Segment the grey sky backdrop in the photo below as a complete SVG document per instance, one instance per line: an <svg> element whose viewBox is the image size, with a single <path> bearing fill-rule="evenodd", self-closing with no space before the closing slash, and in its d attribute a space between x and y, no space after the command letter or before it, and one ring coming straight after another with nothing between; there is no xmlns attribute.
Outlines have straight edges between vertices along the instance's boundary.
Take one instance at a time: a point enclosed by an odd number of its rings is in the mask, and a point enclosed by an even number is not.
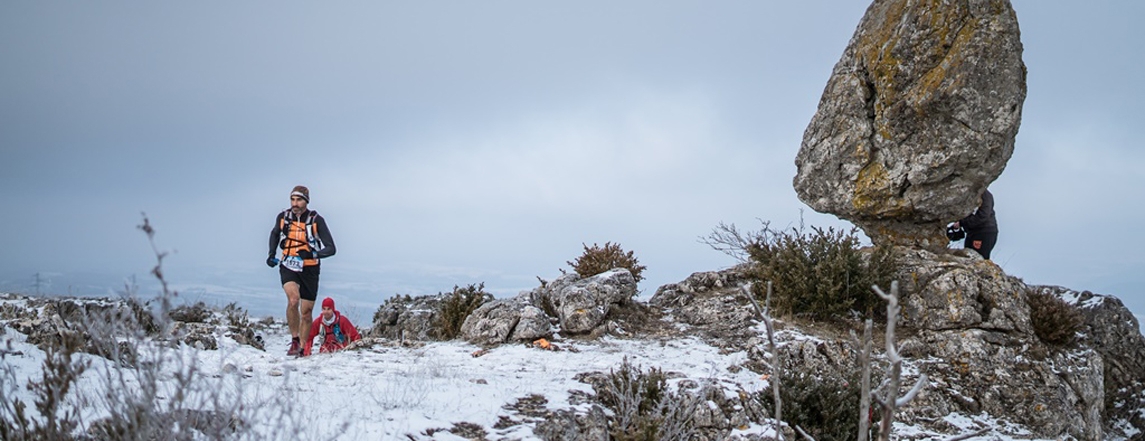
<svg viewBox="0 0 1145 441"><path fill-rule="evenodd" d="M647 265L644 296L693 272L721 269L736 262L697 241L721 221L755 229L760 218L780 227L798 225L801 212L809 225L850 226L804 207L792 189L795 155L830 73L869 3L864 1L678 1L572 2L496 1L488 2L0 2L0 184L5 205L0 290L33 292L36 273L45 292L108 294L134 275L144 294L155 294L148 272L155 259L139 225L145 211L157 230L157 246L174 252L164 261L168 278L185 299L240 303L255 312L280 314L284 304L276 272L264 266L269 229L295 183L311 187L312 207L326 216L340 251L323 264L322 291L364 318L393 293L430 294L481 281L498 296L511 295L557 276L587 243L619 242ZM1002 176L993 185L1001 231L994 261L1031 284L1055 284L1118 296L1138 314L1145 313L1142 224L1145 154L1138 146L1143 113L1141 20L1145 2L1016 0L1030 87L1015 152Z"/></svg>

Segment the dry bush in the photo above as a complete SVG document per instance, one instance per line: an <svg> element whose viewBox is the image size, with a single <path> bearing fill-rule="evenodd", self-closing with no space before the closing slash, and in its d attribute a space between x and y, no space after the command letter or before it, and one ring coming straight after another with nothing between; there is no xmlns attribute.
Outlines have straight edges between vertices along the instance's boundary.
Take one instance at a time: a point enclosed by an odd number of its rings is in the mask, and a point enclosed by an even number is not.
<svg viewBox="0 0 1145 441"><path fill-rule="evenodd" d="M10 363L0 363L0 440L221 440L244 439L316 439L307 426L310 422L295 420L292 405L299 398L279 393L264 399L244 394L242 382L233 375L213 375L203 371L193 351L171 335L168 324L174 292L169 290L161 269L164 253L156 252L159 264L151 271L162 284L162 291L154 301L160 311L154 315L138 301L132 285L124 294L126 307L109 306L106 300L54 302L49 309L60 314L58 338L47 342L40 380L18 386L15 366ZM30 407L16 393L18 387L26 387L32 394L34 407ZM254 432L251 421L263 422L271 427L269 432ZM154 250L153 231L145 218L140 229L146 232ZM12 351L0 351L0 357L7 357ZM82 349L94 355L79 354Z"/></svg>
<svg viewBox="0 0 1145 441"><path fill-rule="evenodd" d="M1030 308L1031 323L1037 336L1044 342L1051 345L1066 346L1072 344L1075 340L1077 333L1081 331L1084 323L1084 318L1080 310L1051 293L1029 290L1026 294L1026 300Z"/></svg>
<svg viewBox="0 0 1145 441"><path fill-rule="evenodd" d="M174 308L168 315L171 320L189 323L206 323L211 317L211 313L208 307L202 302L197 302L192 305L182 305Z"/></svg>
<svg viewBox="0 0 1145 441"><path fill-rule="evenodd" d="M66 397L76 381L90 365L72 357L83 345L83 340L74 334L68 334L56 345L49 346L46 352L40 381L31 381L25 387L34 394L34 407L40 417L30 415L26 403L15 397L13 372L7 367L0 382L0 439L13 441L34 440L43 440L52 441L72 439L72 433L79 424L78 410L65 406ZM9 351L4 351L1 356L7 356Z"/></svg>
<svg viewBox="0 0 1145 441"><path fill-rule="evenodd" d="M261 336L256 333L257 322L251 323L248 312L243 308L232 302L224 307L223 312L228 328L228 335L239 343L248 345L260 350L265 350L265 345Z"/></svg>
<svg viewBox="0 0 1145 441"><path fill-rule="evenodd" d="M642 272L647 268L639 264L638 260L632 251L625 252L620 245L607 242L602 248L595 243L592 247L582 244L584 251L582 255L573 261L566 262L580 277L590 277L617 268L627 268L638 284L643 279Z"/></svg>
<svg viewBox="0 0 1145 441"><path fill-rule="evenodd" d="M454 339L459 335L461 327L466 319L472 312L485 303L493 299L492 295L484 291L484 286L483 282L477 285L471 284L463 288L456 286L450 294L442 294L444 298L440 304L440 309L434 319L434 332L439 339L446 340Z"/></svg>
<svg viewBox="0 0 1145 441"><path fill-rule="evenodd" d="M660 369L650 368L646 373L638 366L634 366L625 358L619 368L611 371L605 381L593 385L597 400L604 406L612 410L612 415L609 419L609 432L614 441L649 441L690 440L696 432L692 418L701 400L697 397L683 392L674 393L668 390L665 374Z"/></svg>

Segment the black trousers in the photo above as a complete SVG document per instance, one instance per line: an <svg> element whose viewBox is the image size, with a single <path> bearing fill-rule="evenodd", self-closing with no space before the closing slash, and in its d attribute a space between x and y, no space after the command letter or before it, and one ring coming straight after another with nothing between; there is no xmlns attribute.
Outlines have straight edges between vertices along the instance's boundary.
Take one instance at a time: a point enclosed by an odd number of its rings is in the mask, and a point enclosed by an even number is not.
<svg viewBox="0 0 1145 441"><path fill-rule="evenodd" d="M990 254L996 243L998 234L997 231L971 231L967 230L964 244L966 248L975 249L984 259L990 259Z"/></svg>

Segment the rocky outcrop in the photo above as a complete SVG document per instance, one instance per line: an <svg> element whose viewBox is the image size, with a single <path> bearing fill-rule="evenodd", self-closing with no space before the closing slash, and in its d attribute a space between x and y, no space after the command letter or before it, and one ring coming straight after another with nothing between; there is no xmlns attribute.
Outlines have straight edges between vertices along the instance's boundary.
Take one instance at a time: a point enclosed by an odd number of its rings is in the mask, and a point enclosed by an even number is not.
<svg viewBox="0 0 1145 441"><path fill-rule="evenodd" d="M901 421L943 433L942 418L955 411L967 415L987 414L1028 428L1039 436L1097 440L1110 431L1113 421L1132 421L1131 412L1142 407L1133 399L1145 396L1139 383L1128 380L1108 385L1109 377L1136 378L1125 373L1138 367L1145 347L1127 311L1115 302L1074 302L1089 308L1094 323L1117 322L1111 329L1087 331L1088 339L1068 347L1051 346L1039 340L1033 329L1025 294L1032 289L1019 279L1005 274L997 265L972 252L934 253L919 249L899 248L903 270L899 273L901 310L897 346L909 365L903 383L912 384L922 372L929 377L928 387L898 415ZM711 345L746 351L749 357L742 366L762 374L774 374L761 326L739 287L749 281L741 267L719 271L695 273L682 282L661 287L648 303L664 309L685 335L700 335ZM786 317L775 321L780 360L785 370L841 375L844 379L856 370L857 347L845 334L827 324L816 324ZM1110 387L1124 389L1122 401L1131 410L1112 417L1105 404ZM876 356L876 377L886 369L885 359ZM876 352L881 352L883 335L875 334ZM1108 340L1104 348L1095 340Z"/></svg>
<svg viewBox="0 0 1145 441"><path fill-rule="evenodd" d="M460 328L459 337L474 344L489 346L511 342L530 341L560 333L567 336L596 332L608 325L608 318L623 304L629 303L636 293L636 281L627 269L619 268L593 276L583 278L576 274L567 274L532 290L523 292L514 298L496 299L483 304L468 315ZM434 333L435 319L440 310L444 295L415 297L399 296L388 299L375 314L370 336L399 340L427 340L438 339Z"/></svg>
<svg viewBox="0 0 1145 441"><path fill-rule="evenodd" d="M445 294L411 297L407 295L391 297L376 311L373 320L373 326L367 334L372 337L380 337L400 341L412 340L423 341L435 339L434 330L434 321L439 313Z"/></svg>
<svg viewBox="0 0 1145 441"><path fill-rule="evenodd" d="M813 118L805 132L796 161L798 171L793 184L801 200L814 209L853 221L876 243L912 245L934 250L945 247L944 224L969 214L978 204L978 195L1001 174L1012 154L1026 92L1026 75L1017 19L1009 0L963 0L948 2L914 2L907 0L876 0L868 9L839 62L835 66Z"/></svg>
<svg viewBox="0 0 1145 441"><path fill-rule="evenodd" d="M935 253L923 250L900 247L897 251L901 257L903 271L898 278L902 287L902 326L933 331L975 329L1033 335L1029 310L1024 298L1028 288L1019 278L1005 274L999 266L988 260L982 259L977 253L964 250L944 253Z"/></svg>
<svg viewBox="0 0 1145 441"><path fill-rule="evenodd" d="M901 326L910 333L902 339L902 355L921 360L918 368L932 378L938 387L921 399L919 405L939 412L957 410L967 413L987 412L1033 428L1042 436L1053 437L1067 435L1080 439L1098 440L1102 438L1104 397L1103 382L1104 362L1101 352L1085 345L1058 347L1041 342L1034 331L1026 298L1031 288L1019 279L1005 274L995 263L981 258L977 253L961 250L943 253L899 247L902 266L900 275L902 304Z"/></svg>
<svg viewBox="0 0 1145 441"><path fill-rule="evenodd" d="M589 334L606 325L607 318L623 303L629 302L636 293L636 281L627 269L619 268L593 276L583 278L576 274L567 274L530 291L522 292L516 298L496 300L481 306L467 317L461 329L461 337L470 342L486 346L518 341L530 341L537 338L552 336L556 331L564 335Z"/></svg>
<svg viewBox="0 0 1145 441"><path fill-rule="evenodd" d="M1141 434L1145 433L1145 340L1136 317L1116 297L1097 294L1087 291L1080 292L1058 286L1036 286L1030 288L1040 292L1052 294L1079 308L1085 318L1084 329L1079 344L1090 347L1100 354L1104 362L1105 423L1108 429L1117 430L1117 422L1124 421Z"/></svg>
<svg viewBox="0 0 1145 441"><path fill-rule="evenodd" d="M541 309L528 303L528 297L520 296L510 299L499 299L486 303L475 310L467 317L460 330L461 337L469 342L484 346L490 346L513 341L532 341L539 338L551 336L554 332L550 319Z"/></svg>
<svg viewBox="0 0 1145 441"><path fill-rule="evenodd" d="M594 276L582 278L576 274L566 274L525 294L531 299L531 303L554 313L558 319L561 332L568 334L581 334L590 332L602 324L614 306L633 298L637 291L637 282L628 269L618 268Z"/></svg>
<svg viewBox="0 0 1145 441"><path fill-rule="evenodd" d="M720 347L747 349L758 343L759 332L754 328L757 315L741 287L749 281L746 274L747 266L743 265L720 271L694 273L681 282L661 286L649 301L650 305L664 310L673 317L675 322L686 325L712 345Z"/></svg>

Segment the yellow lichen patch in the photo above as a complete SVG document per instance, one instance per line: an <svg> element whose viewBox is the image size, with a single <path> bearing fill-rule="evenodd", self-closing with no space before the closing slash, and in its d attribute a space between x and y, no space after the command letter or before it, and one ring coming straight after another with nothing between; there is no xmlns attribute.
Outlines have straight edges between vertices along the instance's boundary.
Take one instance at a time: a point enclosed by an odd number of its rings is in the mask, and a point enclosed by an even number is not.
<svg viewBox="0 0 1145 441"><path fill-rule="evenodd" d="M906 1L900 1L889 4L880 21L870 28L868 32L863 35L855 47L858 52L859 58L865 65L867 71L871 74L877 95L884 99L876 100L875 107L876 119L881 116L889 102L894 102L897 92L894 88L896 75L901 71L901 61L893 55L893 50L897 47L900 37L898 33L898 24L901 20L906 8Z"/></svg>
<svg viewBox="0 0 1145 441"><path fill-rule="evenodd" d="M959 291L951 291L946 294L947 300L947 309L949 313L948 318L953 322L958 322L961 318L961 311L960 306L964 305L964 294Z"/></svg>
<svg viewBox="0 0 1145 441"><path fill-rule="evenodd" d="M887 171L881 163L877 162L870 162L858 173L855 183L854 197L852 201L854 207L859 210L866 211L872 208L883 204L885 200L889 198L890 194L889 187L889 176Z"/></svg>
<svg viewBox="0 0 1145 441"><path fill-rule="evenodd" d="M887 170L882 164L876 161L871 161L856 176L854 195L851 202L853 207L866 215L872 215L885 218L891 218L900 217L911 212L910 208L906 201L895 196Z"/></svg>
<svg viewBox="0 0 1145 441"><path fill-rule="evenodd" d="M964 375L970 373L971 369L970 363L962 360L952 360L951 364L955 371L959 373Z"/></svg>
<svg viewBox="0 0 1145 441"><path fill-rule="evenodd" d="M909 98L916 111L922 111L922 104L928 101L941 92L947 92L959 88L961 82L950 78L951 72L956 72L965 60L965 56L969 51L968 46L981 25L981 19L967 17L961 25L955 38L950 47L945 49L942 60L923 75L911 90ZM939 28L942 33L941 40L945 42L950 23L945 23ZM938 50L944 46L935 44L934 50Z"/></svg>
<svg viewBox="0 0 1145 441"><path fill-rule="evenodd" d="M892 139L893 136L889 128L889 124L887 124L886 119L879 119L878 126L878 133L883 139L888 140Z"/></svg>

